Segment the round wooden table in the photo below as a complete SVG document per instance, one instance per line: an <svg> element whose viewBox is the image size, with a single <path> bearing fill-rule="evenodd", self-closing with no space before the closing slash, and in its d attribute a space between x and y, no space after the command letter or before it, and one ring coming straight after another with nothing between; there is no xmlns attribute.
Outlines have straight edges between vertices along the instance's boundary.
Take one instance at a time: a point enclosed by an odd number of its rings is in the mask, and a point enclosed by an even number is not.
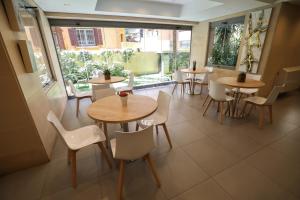
<svg viewBox="0 0 300 200"><path fill-rule="evenodd" d="M192 94L193 96L194 92L194 87L195 87L194 83L196 74L201 74L209 72L209 70L203 67L199 67L194 70L191 68L189 68L181 69L181 72L191 74L194 76L191 79L191 86L190 91L191 89L190 94Z"/></svg>
<svg viewBox="0 0 300 200"><path fill-rule="evenodd" d="M236 115L236 108L239 100L241 96L240 93L240 88L245 88L249 89L254 88L260 88L266 85L265 84L263 81L251 79L246 78L245 82L239 82L237 81L237 77L224 77L217 79L218 82L226 86L228 86L233 87L237 89L235 94L234 97L233 111L232 114L234 118Z"/></svg>
<svg viewBox="0 0 300 200"><path fill-rule="evenodd" d="M88 81L89 83L96 84L111 84L124 81L125 79L124 77L116 76L111 76L111 79L107 80L105 80L104 76L99 78L94 78Z"/></svg>
<svg viewBox="0 0 300 200"><path fill-rule="evenodd" d="M123 107L120 98L117 94L112 96L106 97L98 100L90 105L87 110L87 113L92 119L101 121L103 124L104 132L107 138L107 123L123 123L123 132L128 132L128 122L135 121L146 117L150 115L155 112L158 106L157 101L149 97L140 95L128 95L127 107Z"/></svg>

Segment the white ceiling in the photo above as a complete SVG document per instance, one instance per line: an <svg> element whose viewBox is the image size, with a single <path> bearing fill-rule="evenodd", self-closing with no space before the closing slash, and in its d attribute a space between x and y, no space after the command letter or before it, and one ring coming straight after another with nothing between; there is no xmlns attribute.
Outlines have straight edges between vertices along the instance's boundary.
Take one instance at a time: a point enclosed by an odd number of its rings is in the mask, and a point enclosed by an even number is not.
<svg viewBox="0 0 300 200"><path fill-rule="evenodd" d="M116 15L121 16L129 16L146 17L168 19L186 20L197 21L201 21L239 12L269 5L269 3L263 2L264 0L34 0L44 11L53 12L79 13L88 14Z"/></svg>

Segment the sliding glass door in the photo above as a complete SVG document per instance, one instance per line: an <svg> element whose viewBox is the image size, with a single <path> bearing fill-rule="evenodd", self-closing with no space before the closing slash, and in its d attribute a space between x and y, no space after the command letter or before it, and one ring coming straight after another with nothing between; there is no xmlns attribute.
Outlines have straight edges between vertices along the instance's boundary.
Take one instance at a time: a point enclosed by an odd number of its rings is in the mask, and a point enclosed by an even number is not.
<svg viewBox="0 0 300 200"><path fill-rule="evenodd" d="M126 27L126 23L123 28L119 23L117 27L103 27L89 24L84 26L61 25L52 23L52 32L56 47L63 75L65 80L71 80L79 90L89 90L90 86L86 82L100 71L109 68L113 75L122 76L126 77L129 72L134 73L135 77L134 87L140 87L150 85L163 84L171 81L171 75L175 68L189 67L190 57L191 29L181 30L162 28L138 28L138 24L133 27Z"/></svg>

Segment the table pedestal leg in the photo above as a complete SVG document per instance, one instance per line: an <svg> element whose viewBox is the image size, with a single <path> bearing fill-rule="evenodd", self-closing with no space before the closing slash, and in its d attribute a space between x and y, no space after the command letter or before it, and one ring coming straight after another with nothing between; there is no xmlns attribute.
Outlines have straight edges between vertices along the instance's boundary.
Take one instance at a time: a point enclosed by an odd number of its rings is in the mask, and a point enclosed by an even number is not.
<svg viewBox="0 0 300 200"><path fill-rule="evenodd" d="M240 88L237 88L237 90L235 94L234 95L234 99L232 111L232 117L236 117L237 108L240 92Z"/></svg>
<svg viewBox="0 0 300 200"><path fill-rule="evenodd" d="M127 122L123 123L122 122L122 127L124 132L129 132L129 127Z"/></svg>

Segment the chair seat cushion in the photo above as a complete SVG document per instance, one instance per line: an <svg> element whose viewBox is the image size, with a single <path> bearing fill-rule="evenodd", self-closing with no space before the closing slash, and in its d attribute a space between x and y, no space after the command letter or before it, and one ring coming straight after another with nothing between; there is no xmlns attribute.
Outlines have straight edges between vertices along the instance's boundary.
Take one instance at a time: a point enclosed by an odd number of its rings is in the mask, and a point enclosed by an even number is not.
<svg viewBox="0 0 300 200"><path fill-rule="evenodd" d="M257 105L262 105L266 103L267 99L263 97L255 96L251 97L248 97L243 99L244 101L253 103Z"/></svg>
<svg viewBox="0 0 300 200"><path fill-rule="evenodd" d="M71 131L67 131L67 133L63 135L63 136L68 144L67 144L72 150L76 150L95 143L102 142L106 140L106 138L104 134L98 126L94 125L90 125Z"/></svg>
<svg viewBox="0 0 300 200"><path fill-rule="evenodd" d="M240 88L240 93L247 94L249 94L250 95L255 93L259 91L258 90L257 88L252 88L248 89L246 88ZM237 88L233 88L232 91L237 92Z"/></svg>
<svg viewBox="0 0 300 200"><path fill-rule="evenodd" d="M79 91L81 92L77 92L75 96L80 98L81 97L91 97L92 95L92 91Z"/></svg>
<svg viewBox="0 0 300 200"><path fill-rule="evenodd" d="M155 113L151 115L150 116L138 121L137 123L138 123L140 127L144 129L145 128L146 128L151 125L157 125L165 123L167 120L165 116L159 114L159 113Z"/></svg>
<svg viewBox="0 0 300 200"><path fill-rule="evenodd" d="M120 92L124 91L125 92L134 90L133 89L133 87L126 86L117 88L116 89L117 92Z"/></svg>

